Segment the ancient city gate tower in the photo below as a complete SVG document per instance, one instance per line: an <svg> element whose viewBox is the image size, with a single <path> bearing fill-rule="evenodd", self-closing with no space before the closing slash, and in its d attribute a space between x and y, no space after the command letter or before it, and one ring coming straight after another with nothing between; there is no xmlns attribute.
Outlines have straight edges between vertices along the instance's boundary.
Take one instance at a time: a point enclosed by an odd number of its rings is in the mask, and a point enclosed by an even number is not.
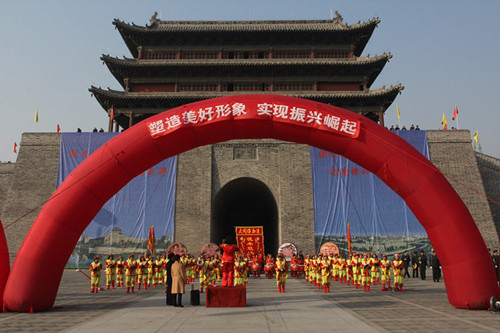
<svg viewBox="0 0 500 333"><path fill-rule="evenodd" d="M339 15L332 20L284 21L194 21L190 22L162 21L153 16L149 26L138 26L117 20L113 22L134 58L119 59L103 54L102 59L125 91L104 90L93 86L89 89L109 115L113 108L114 120L110 116L109 130L126 128L153 115L178 106L205 99L242 93L263 94L269 93L304 98L337 106L359 113L383 125L384 113L403 87L399 85L372 90L371 86L391 56L388 52L374 57L361 55L372 33L380 21L376 18L348 26ZM175 240L182 242L193 251L209 241L217 242L236 225L264 225L266 252L274 253L281 242L293 240L302 251L314 251L314 235L311 172L308 146L271 140L245 140L218 144L193 150L179 156L177 184Z"/></svg>

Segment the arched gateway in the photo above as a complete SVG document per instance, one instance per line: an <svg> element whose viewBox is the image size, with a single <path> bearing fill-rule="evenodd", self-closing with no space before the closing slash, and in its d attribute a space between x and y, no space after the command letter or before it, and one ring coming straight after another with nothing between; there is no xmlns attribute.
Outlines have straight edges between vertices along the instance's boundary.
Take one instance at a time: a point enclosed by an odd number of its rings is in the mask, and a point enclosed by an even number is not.
<svg viewBox="0 0 500 333"><path fill-rule="evenodd" d="M408 143L376 123L360 115L335 107L307 100L275 95L235 95L207 100L179 107L154 116L134 126L106 143L73 171L55 192L37 217L16 257L4 291L4 305L8 310L25 312L47 310L53 305L65 265L81 234L106 201L137 175L164 159L197 147L233 139L247 139L270 138L306 144L342 155L374 173L403 198L425 229L441 261L449 300L452 305L459 308L484 309L488 307L490 296L499 294L496 278L486 246L467 208L439 170Z"/></svg>
<svg viewBox="0 0 500 333"><path fill-rule="evenodd" d="M223 187L215 197L214 205L212 210L211 227L211 241L219 245L223 238L228 235L234 233L234 226L253 226L258 225L263 226L264 240L264 247L267 253L277 253L279 245L279 233L278 208L274 197L271 191L263 182L253 178L243 177L231 181Z"/></svg>

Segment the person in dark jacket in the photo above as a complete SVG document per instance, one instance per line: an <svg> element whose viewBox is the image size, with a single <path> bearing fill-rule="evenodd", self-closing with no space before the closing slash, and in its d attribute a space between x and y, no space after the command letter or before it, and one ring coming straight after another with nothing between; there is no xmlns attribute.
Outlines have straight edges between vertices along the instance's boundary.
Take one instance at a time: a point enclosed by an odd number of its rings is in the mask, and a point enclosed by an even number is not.
<svg viewBox="0 0 500 333"><path fill-rule="evenodd" d="M171 294L172 288L172 282L171 267L174 262L174 253L169 253L167 259L168 257L168 260L165 266L166 272L166 304L169 305L174 305L174 303L172 299L172 292Z"/></svg>
<svg viewBox="0 0 500 333"><path fill-rule="evenodd" d="M433 275L433 281L438 283L441 277L441 266L438 258L434 250L433 252L430 259L430 264L432 269Z"/></svg>
<svg viewBox="0 0 500 333"><path fill-rule="evenodd" d="M499 278L499 255L497 250L494 250L493 252L492 259L494 268L496 273L497 279L498 282Z"/></svg>
<svg viewBox="0 0 500 333"><path fill-rule="evenodd" d="M413 278L417 278L419 277L418 270L419 269L418 264L418 257L416 252L413 252L412 260L412 276Z"/></svg>
<svg viewBox="0 0 500 333"><path fill-rule="evenodd" d="M406 278L408 275L408 278L410 278L410 274L409 274L408 270L410 263L411 259L409 254L408 251L405 251L403 257L402 255L402 259L404 266L404 274L403 278Z"/></svg>
<svg viewBox="0 0 500 333"><path fill-rule="evenodd" d="M426 273L427 263L428 265L426 254L425 256L424 251L421 251L420 254L419 259L418 257L419 269L420 275L422 280L425 280L426 278Z"/></svg>

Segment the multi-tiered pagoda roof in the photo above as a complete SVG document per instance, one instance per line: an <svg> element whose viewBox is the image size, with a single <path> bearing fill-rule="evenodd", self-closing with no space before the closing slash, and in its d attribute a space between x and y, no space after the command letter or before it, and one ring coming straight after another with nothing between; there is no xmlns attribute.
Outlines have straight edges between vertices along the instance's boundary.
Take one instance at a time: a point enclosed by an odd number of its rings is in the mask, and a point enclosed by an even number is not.
<svg viewBox="0 0 500 333"><path fill-rule="evenodd" d="M360 56L379 21L377 17L370 21L349 25L338 15L331 20L283 21L162 21L153 16L149 25L139 26L114 19L113 23L119 31L133 57L121 59L107 55L100 57L122 87L123 91L107 90L92 86L90 90L104 109L108 111L113 108L116 121L123 129L154 114L185 104L205 99L235 94L278 94L309 99L342 107L362 114L383 124L383 114L403 88L400 84L386 88L371 89L372 85L392 55L388 53L372 57Z"/></svg>

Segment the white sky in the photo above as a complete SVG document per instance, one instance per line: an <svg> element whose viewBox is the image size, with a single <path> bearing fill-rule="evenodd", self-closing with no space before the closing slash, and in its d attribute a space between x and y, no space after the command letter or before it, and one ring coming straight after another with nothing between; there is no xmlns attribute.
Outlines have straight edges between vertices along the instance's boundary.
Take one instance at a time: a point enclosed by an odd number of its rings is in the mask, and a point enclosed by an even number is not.
<svg viewBox="0 0 500 333"><path fill-rule="evenodd" d="M396 103L401 108L401 125L419 124L422 129L440 129L443 112L450 126L458 126L451 118L456 103L459 110L459 128L478 132L483 153L500 158L499 132L500 108L498 85L500 74L500 25L498 21L500 1L424 1L400 1L349 0L339 1L255 0L249 1L227 0L99 1L95 0L77 1L0 1L0 44L2 48L0 67L0 161L15 161L17 156L13 151L14 142L20 143L22 132L55 132L58 123L63 131L74 132L78 127L90 132L94 127L107 129L107 115L88 91L91 85L123 90L99 58L103 54L132 57L112 22L114 18L146 26L155 10L163 20L262 20L285 19L329 19L331 10L338 10L348 24L379 17L381 21L365 49L363 56L391 52L393 56L371 88L401 84L406 87L386 113L386 125L397 124ZM39 112L39 123L33 122L36 107Z"/></svg>

